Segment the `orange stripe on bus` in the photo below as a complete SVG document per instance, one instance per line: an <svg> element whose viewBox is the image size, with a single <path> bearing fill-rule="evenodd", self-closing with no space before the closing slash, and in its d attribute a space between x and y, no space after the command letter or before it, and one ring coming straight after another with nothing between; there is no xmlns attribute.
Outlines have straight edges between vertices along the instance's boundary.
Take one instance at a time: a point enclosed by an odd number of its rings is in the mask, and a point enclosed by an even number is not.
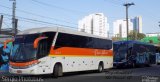
<svg viewBox="0 0 160 82"><path fill-rule="evenodd" d="M9 64L12 66L21 67L28 66L33 64L38 63L38 60L32 60L34 61L25 62L21 63L13 62L10 61Z"/></svg>
<svg viewBox="0 0 160 82"><path fill-rule="evenodd" d="M78 56L113 56L113 54L112 50L97 49L93 49L83 48L79 48L67 47L63 47L55 49L54 48L53 46L50 51L50 54L53 55L62 55L75 56L73 55Z"/></svg>

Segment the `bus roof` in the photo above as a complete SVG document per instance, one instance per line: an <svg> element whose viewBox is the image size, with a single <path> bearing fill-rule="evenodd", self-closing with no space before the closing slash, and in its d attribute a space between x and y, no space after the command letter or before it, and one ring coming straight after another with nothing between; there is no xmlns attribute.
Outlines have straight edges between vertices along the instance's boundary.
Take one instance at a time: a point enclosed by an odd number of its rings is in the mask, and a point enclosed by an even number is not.
<svg viewBox="0 0 160 82"><path fill-rule="evenodd" d="M30 34L40 33L47 32L58 32L56 31L63 33L73 34L77 35L86 36L98 38L104 39L108 39L108 38L94 35L92 34L87 33L78 31L70 28L54 27L42 27L38 28L34 28L25 30L18 33L17 35Z"/></svg>

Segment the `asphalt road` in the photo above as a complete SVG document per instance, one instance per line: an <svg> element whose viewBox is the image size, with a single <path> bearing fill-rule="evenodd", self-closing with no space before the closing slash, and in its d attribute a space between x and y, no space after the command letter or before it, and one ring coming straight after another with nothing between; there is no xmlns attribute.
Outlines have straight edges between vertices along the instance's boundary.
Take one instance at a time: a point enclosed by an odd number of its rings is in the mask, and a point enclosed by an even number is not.
<svg viewBox="0 0 160 82"><path fill-rule="evenodd" d="M51 75L35 76L16 76L1 74L1 82L160 82L160 66L154 65L150 67L133 68L121 69L113 69L105 70L105 72L101 73L96 73L92 71L86 72L67 73L65 73L63 77L55 78L54 79Z"/></svg>

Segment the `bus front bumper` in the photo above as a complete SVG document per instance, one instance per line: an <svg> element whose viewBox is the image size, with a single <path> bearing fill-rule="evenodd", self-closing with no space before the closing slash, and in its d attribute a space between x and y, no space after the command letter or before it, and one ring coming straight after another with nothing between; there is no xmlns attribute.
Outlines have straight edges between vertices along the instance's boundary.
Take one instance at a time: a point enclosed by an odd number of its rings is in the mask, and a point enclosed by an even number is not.
<svg viewBox="0 0 160 82"><path fill-rule="evenodd" d="M20 69L9 67L9 72L12 74L25 75L39 75L40 74L37 69L37 66L33 66L33 67L26 68L24 69Z"/></svg>

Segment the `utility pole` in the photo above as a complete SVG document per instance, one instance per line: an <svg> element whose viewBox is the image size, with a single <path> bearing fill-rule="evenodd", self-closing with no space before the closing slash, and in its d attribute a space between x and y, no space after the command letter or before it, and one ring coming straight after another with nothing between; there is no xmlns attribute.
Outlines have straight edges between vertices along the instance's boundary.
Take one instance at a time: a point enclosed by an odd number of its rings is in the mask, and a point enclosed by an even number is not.
<svg viewBox="0 0 160 82"><path fill-rule="evenodd" d="M12 31L13 35L16 35L16 29L17 31L16 26L16 19L15 15L16 7L16 0L11 0L9 1L13 1L12 10Z"/></svg>
<svg viewBox="0 0 160 82"><path fill-rule="evenodd" d="M134 5L134 3L124 3L126 4L122 5L126 7L126 21L127 33L127 55L129 55L128 50L129 52L128 46L129 42L128 41L128 28L129 30L128 21L128 8L132 5Z"/></svg>
<svg viewBox="0 0 160 82"><path fill-rule="evenodd" d="M0 22L0 35L1 33L2 26L3 20L3 15L1 15Z"/></svg>
<svg viewBox="0 0 160 82"><path fill-rule="evenodd" d="M18 24L18 19L15 19L15 34L19 33L18 32L18 28L17 30Z"/></svg>
<svg viewBox="0 0 160 82"><path fill-rule="evenodd" d="M135 39L133 40L137 40L137 36L139 32L136 30L135 33Z"/></svg>
<svg viewBox="0 0 160 82"><path fill-rule="evenodd" d="M136 4L132 3L124 3L126 4L122 5L126 7L126 21L127 33L127 42L128 40L128 27L129 29L128 22L128 10L129 6L134 5Z"/></svg>
<svg viewBox="0 0 160 82"><path fill-rule="evenodd" d="M107 33L108 36L107 36L109 39L110 34L108 30Z"/></svg>

